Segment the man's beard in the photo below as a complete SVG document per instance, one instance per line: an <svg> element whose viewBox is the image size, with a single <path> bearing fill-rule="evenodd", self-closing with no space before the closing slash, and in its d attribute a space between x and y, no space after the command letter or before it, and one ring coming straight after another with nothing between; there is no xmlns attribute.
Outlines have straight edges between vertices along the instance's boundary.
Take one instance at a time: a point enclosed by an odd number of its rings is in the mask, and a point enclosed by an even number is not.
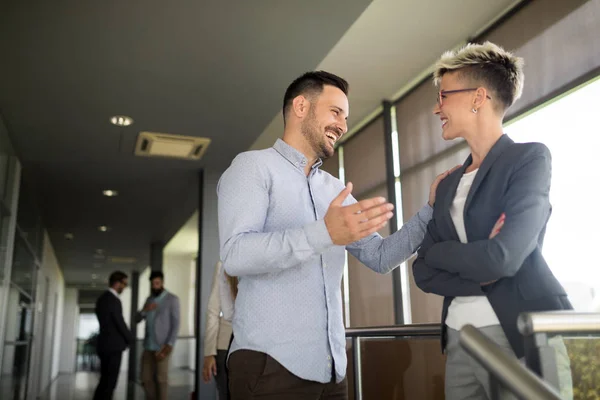
<svg viewBox="0 0 600 400"><path fill-rule="evenodd" d="M328 142L327 136L325 134L325 130L321 128L317 120L313 109L311 107L308 118L301 123L301 131L304 136L313 150L319 158L324 159L331 157L334 153Z"/></svg>
<svg viewBox="0 0 600 400"><path fill-rule="evenodd" d="M151 289L152 293L155 297L160 295L163 292L164 288L159 288L161 289Z"/></svg>

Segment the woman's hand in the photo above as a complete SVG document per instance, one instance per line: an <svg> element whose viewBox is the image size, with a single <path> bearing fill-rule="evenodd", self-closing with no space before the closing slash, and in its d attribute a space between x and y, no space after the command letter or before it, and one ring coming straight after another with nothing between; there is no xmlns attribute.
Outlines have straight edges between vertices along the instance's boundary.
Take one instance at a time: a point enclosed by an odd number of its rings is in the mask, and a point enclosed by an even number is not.
<svg viewBox="0 0 600 400"><path fill-rule="evenodd" d="M215 356L206 356L204 359L203 372L202 370L203 378L204 382L206 383L210 382L212 376L216 376L217 373L216 360Z"/></svg>

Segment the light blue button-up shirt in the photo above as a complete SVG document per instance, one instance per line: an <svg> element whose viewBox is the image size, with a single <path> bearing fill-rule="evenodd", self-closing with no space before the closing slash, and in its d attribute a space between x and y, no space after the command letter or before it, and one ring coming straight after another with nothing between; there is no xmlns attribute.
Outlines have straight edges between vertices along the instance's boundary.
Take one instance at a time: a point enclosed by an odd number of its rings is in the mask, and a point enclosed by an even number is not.
<svg viewBox="0 0 600 400"><path fill-rule="evenodd" d="M227 274L240 277L233 321L234 340L230 352L245 349L267 353L292 373L303 379L326 383L332 379L332 359L335 364L336 381L341 382L345 378L347 366L345 332L342 315L341 283L345 258L344 247L333 245L323 219L331 202L346 186L340 180L319 169L321 161L314 164L307 178L304 171L307 161L304 155L279 139L271 149L246 152L238 155L220 179L218 187L218 217L222 261ZM427 205L398 231L385 239L375 234L347 246L347 250L375 272L388 273L412 255L423 240L426 227L432 215L432 209ZM356 202L350 195L344 205Z"/></svg>
<svg viewBox="0 0 600 400"><path fill-rule="evenodd" d="M157 343L155 331L155 320L156 310L146 312L146 332L145 336L144 345L145 350L152 351L157 351L161 350L161 346ZM157 303L157 306L160 306L160 304L164 298L167 292L164 289L159 296L153 298L153 302Z"/></svg>

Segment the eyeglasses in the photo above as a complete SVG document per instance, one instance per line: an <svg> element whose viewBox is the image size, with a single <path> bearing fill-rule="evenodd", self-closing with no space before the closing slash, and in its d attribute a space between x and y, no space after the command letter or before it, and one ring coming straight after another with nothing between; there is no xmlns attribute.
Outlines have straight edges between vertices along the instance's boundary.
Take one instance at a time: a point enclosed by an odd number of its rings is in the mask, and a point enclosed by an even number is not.
<svg viewBox="0 0 600 400"><path fill-rule="evenodd" d="M436 100L439 107L442 107L443 103L443 99L446 95L450 94L477 90L479 88L467 88L468 89L447 90L449 91L440 90L438 93L437 99ZM486 96L487 98L491 100L491 96Z"/></svg>

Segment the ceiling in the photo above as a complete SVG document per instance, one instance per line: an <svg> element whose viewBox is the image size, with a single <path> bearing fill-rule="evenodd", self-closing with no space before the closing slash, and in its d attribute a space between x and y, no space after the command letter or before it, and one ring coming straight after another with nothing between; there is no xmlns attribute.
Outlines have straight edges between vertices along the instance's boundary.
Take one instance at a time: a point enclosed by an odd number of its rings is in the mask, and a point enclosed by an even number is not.
<svg viewBox="0 0 600 400"><path fill-rule="evenodd" d="M350 105L349 127L350 131L366 118L376 112L383 100L395 100L401 92L431 73L433 64L443 52L465 43L468 39L475 36L508 11L524 0L471 0L451 1L429 0L375 0L371 4L320 63L317 68L334 71L347 79L350 85L349 101ZM258 149L270 146L283 130L283 124L279 115L274 113L269 125L250 148Z"/></svg>
<svg viewBox="0 0 600 400"><path fill-rule="evenodd" d="M292 79L319 64L369 4L370 0L240 1L226 8L221 1L174 1L167 3L154 0L87 2L69 0L58 2L4 2L0 8L0 112L23 166L24 175L36 189L43 219L68 285L91 284L93 273L102 281L113 267L104 263L109 257L134 257L135 263L118 267L142 269L148 265L151 241L167 242L197 209L198 169L222 171L236 154L249 148L279 111L283 92ZM133 152L137 134L144 130L207 137L213 141L201 162L134 157ZM131 116L136 123L119 129L109 123L109 117L119 114ZM102 189L117 189L119 196L111 198L102 196ZM108 225L109 232L98 232L99 225ZM97 249L103 250L104 259L95 255ZM73 233L73 240L65 240L65 233Z"/></svg>

